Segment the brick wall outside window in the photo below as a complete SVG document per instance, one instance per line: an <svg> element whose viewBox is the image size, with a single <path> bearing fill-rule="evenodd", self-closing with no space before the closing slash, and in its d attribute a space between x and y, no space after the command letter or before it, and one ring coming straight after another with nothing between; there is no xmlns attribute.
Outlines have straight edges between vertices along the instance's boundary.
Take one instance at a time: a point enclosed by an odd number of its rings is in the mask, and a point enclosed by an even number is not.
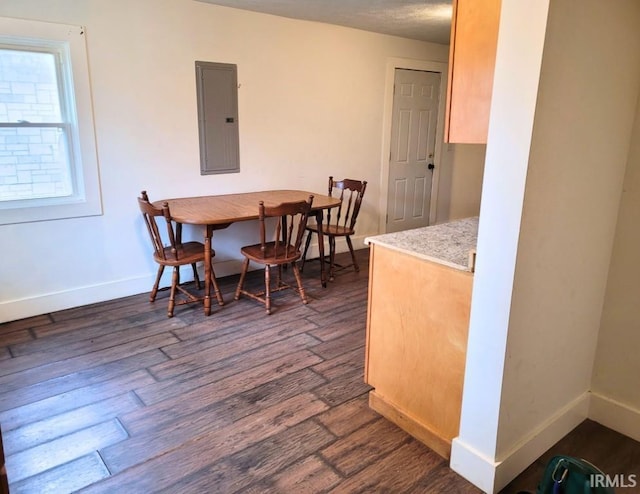
<svg viewBox="0 0 640 494"><path fill-rule="evenodd" d="M12 200L67 196L72 194L72 189L65 133L60 127L5 127L0 127L0 200ZM0 122L14 124L24 120L32 124L45 123L61 124L62 120L53 54L0 50Z"/></svg>

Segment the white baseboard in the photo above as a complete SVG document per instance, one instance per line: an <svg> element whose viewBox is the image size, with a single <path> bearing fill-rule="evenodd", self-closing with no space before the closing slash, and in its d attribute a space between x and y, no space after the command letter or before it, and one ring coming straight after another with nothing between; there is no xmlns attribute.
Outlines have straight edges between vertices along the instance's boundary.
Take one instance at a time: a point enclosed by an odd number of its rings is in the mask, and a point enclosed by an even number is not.
<svg viewBox="0 0 640 494"><path fill-rule="evenodd" d="M150 291L155 278L155 273L139 276L97 284L71 288L67 290L36 295L19 299L4 301L0 301L0 323L12 321L48 313L119 298L133 295ZM239 258L214 263L215 275L219 278L240 273L243 260ZM357 237L353 236L352 241L355 249L365 248L364 236ZM339 239L336 243L336 249L337 253L349 251L344 239ZM318 257L317 241L311 243L308 258ZM189 281L188 270L184 270L185 281ZM170 278L163 278L164 285L168 286Z"/></svg>
<svg viewBox="0 0 640 494"><path fill-rule="evenodd" d="M367 248L368 250L369 246L363 240L367 237L363 235L364 236L352 236L351 238L354 250L357 250ZM311 259L319 257L319 250L316 236L314 236L308 251L307 258ZM348 246L344 237L338 237L336 240L336 253L348 252ZM325 255L329 255L327 243L325 241Z"/></svg>
<svg viewBox="0 0 640 494"><path fill-rule="evenodd" d="M627 405L601 395L597 393L592 392L589 414L588 418L637 441L640 441L640 410L631 407Z"/></svg>
<svg viewBox="0 0 640 494"><path fill-rule="evenodd" d="M155 279L155 272L150 274L92 285L88 285L57 292L42 294L31 297L0 302L0 323L12 321L81 306L134 295L150 291ZM231 260L213 264L217 278L239 273L242 265L242 260ZM170 269L166 269L160 286L170 286ZM193 279L190 270L184 269L181 273L185 282Z"/></svg>
<svg viewBox="0 0 640 494"><path fill-rule="evenodd" d="M106 283L84 286L62 291L49 293L26 298L0 302L0 323L11 321L81 306L150 291L154 277L137 277Z"/></svg>
<svg viewBox="0 0 640 494"><path fill-rule="evenodd" d="M501 459L496 475L496 487L499 491L523 471L552 446L564 437L588 417L590 401L590 393L586 392L569 403L527 436L515 447Z"/></svg>
<svg viewBox="0 0 640 494"><path fill-rule="evenodd" d="M526 436L513 448L508 452L495 460L488 458L472 448L460 438L455 438L452 445L451 468L485 492L495 493L502 489L551 447L588 417L589 413L590 393L586 392L571 402Z"/></svg>
<svg viewBox="0 0 640 494"><path fill-rule="evenodd" d="M466 479L484 492L494 492L493 487L495 483L495 476L498 466L492 459L485 456L468 444L463 441L460 437L455 437L452 442L450 464L450 468Z"/></svg>

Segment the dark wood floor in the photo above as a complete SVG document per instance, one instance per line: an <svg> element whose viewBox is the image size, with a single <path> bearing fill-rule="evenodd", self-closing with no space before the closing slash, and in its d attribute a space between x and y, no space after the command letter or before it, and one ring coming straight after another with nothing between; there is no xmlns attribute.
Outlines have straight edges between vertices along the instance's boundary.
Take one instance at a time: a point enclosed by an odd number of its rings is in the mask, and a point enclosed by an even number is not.
<svg viewBox="0 0 640 494"><path fill-rule="evenodd" d="M320 287L317 262L306 265L304 279L310 303L304 307L292 291L281 292L275 297L273 314L268 317L253 299L231 300L237 276L219 280L228 304L205 318L200 305L179 306L173 319L166 318L166 290L153 305L144 294L30 318L0 325L0 416L11 493L145 493L163 492L196 493L372 493L477 493L481 492L449 469L443 459L368 408L363 373L367 288L367 250L357 252L362 264L361 273L341 272L326 290ZM639 467L639 444L587 421L567 451L595 450L610 462L612 449L622 448L631 460L625 468ZM517 479L505 492L536 488L544 457ZM262 277L254 271L247 283L260 284Z"/></svg>
<svg viewBox="0 0 640 494"><path fill-rule="evenodd" d="M619 494L640 494L640 443L590 420L586 420L544 454L501 492L501 494L515 494L521 491L530 491L535 492L535 487L543 475L545 467L551 458L557 454L561 454L586 459L610 476L612 482L618 482L619 487L615 490ZM619 476L616 481L615 475Z"/></svg>

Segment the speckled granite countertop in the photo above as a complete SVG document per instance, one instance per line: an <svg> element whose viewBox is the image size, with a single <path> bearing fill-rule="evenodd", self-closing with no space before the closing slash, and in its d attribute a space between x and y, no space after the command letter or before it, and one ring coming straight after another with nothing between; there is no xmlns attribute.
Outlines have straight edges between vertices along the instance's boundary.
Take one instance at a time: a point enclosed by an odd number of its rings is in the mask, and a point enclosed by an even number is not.
<svg viewBox="0 0 640 494"><path fill-rule="evenodd" d="M478 226L478 216L436 225L393 233L379 235L366 238L364 243L372 243L415 256L423 259L466 271L473 271L475 264L475 254Z"/></svg>

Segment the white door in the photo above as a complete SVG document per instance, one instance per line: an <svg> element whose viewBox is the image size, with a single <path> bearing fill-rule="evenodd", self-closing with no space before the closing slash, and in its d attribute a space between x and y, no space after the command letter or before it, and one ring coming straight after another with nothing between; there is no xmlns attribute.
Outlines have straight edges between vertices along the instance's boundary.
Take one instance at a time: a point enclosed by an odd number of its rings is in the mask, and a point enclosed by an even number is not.
<svg viewBox="0 0 640 494"><path fill-rule="evenodd" d="M429 222L429 217L438 114L441 73L403 69L396 69L392 118L386 232L392 232L427 226Z"/></svg>

